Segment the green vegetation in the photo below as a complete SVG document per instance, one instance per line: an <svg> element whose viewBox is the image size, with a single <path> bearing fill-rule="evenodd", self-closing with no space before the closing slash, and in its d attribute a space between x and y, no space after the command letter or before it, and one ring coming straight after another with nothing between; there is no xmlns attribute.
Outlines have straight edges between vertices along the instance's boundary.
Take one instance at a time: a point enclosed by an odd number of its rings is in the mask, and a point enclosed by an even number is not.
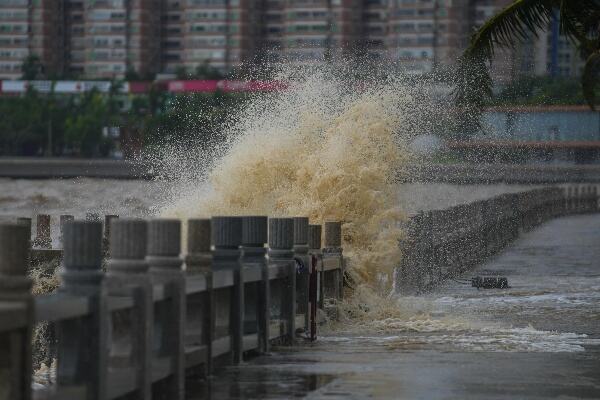
<svg viewBox="0 0 600 400"><path fill-rule="evenodd" d="M493 96L493 84L487 65L492 61L496 47L514 47L518 41L526 40L528 36L548 27L551 21L558 17L560 33L576 43L586 60L581 83L582 94L588 104L594 109L595 99L594 91L600 72L600 2L596 0L515 0L487 21L473 34L470 44L462 55L457 78L457 87L455 94L456 103L464 117L453 130L467 135L476 131L479 127L479 117L483 108Z"/></svg>
<svg viewBox="0 0 600 400"><path fill-rule="evenodd" d="M39 156L44 155L65 156L102 157L110 155L111 151L121 145L125 153L130 154L146 146L158 145L167 142L209 145L223 138L219 126L230 117L233 111L244 99L243 95L218 93L207 94L174 95L161 92L153 87L147 95L135 96L117 94L118 86L114 86L110 94L91 91L81 95L60 95L54 94L42 95L31 89L21 97L0 97L0 156ZM103 134L104 127L120 127L121 136L118 141Z"/></svg>
<svg viewBox="0 0 600 400"><path fill-rule="evenodd" d="M533 77L521 77L505 87L488 102L489 105L582 105L586 103L581 85L577 79L569 78Z"/></svg>

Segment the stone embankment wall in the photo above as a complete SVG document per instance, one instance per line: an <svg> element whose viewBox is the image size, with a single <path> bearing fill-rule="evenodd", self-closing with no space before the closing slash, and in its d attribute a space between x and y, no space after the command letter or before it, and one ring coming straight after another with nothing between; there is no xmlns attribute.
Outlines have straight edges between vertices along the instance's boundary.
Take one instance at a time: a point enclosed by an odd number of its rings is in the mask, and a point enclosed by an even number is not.
<svg viewBox="0 0 600 400"><path fill-rule="evenodd" d="M399 180L406 182L440 182L458 184L489 184L496 183L519 184L546 184L569 183L600 183L600 165L581 165L523 164L428 164L410 165Z"/></svg>
<svg viewBox="0 0 600 400"><path fill-rule="evenodd" d="M600 182L600 165L569 165L533 164L434 164L422 163L409 166L398 180L404 182L442 182L460 184L478 184L499 183L522 184L564 183L595 183ZM35 158L0 158L0 177L41 179L85 177L102 178L133 179L148 179L159 175L160 171L150 164L138 161L102 159L69 159Z"/></svg>
<svg viewBox="0 0 600 400"><path fill-rule="evenodd" d="M445 209L420 212L406 222L406 236L401 245L404 255L401 266L397 269L396 280L397 290L402 294L417 294L430 290L445 280L462 274L502 249L518 237L521 232L528 230L550 219L566 215L598 212L598 192L595 186L576 186L566 188L552 187L537 189L516 193L503 194L489 199L456 206Z"/></svg>

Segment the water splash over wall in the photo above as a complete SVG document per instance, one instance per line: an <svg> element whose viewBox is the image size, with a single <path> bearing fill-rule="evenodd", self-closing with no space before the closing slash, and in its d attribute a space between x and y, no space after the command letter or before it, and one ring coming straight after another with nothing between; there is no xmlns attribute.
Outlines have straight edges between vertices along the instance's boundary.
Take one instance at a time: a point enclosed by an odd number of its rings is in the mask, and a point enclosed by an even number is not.
<svg viewBox="0 0 600 400"><path fill-rule="evenodd" d="M260 214L275 216L309 216L312 223L321 223L327 220L343 220L344 251L349 261L349 272L355 283L377 283L379 289L389 290L391 273L401 258L398 241L403 235L398 223L404 218L399 206L394 179L408 160L404 137L407 127L404 110L413 99L411 91L401 80L387 79L362 85L341 76L350 71L349 65L337 70L322 68L304 72L289 68L281 69L277 78L289 82L290 86L286 91L258 96L250 100L227 127L229 141L224 151L214 158L203 179L185 180L174 192L179 194L162 211L163 215L186 219L194 216Z"/></svg>

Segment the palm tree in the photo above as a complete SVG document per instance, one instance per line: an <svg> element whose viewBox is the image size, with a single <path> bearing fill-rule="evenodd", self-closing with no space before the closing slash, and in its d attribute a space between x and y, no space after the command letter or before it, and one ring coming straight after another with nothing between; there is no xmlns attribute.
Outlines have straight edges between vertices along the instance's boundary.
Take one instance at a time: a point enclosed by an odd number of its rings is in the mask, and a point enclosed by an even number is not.
<svg viewBox="0 0 600 400"><path fill-rule="evenodd" d="M492 80L489 73L488 66L494 55L495 47L514 47L518 41L526 40L529 34L537 35L538 30L547 28L558 11L560 15L560 32L577 44L586 61L581 80L584 97L593 110L595 102L595 89L600 73L600 0L516 0L487 21L473 34L469 45L461 57L456 89L454 93L457 105L469 113L473 113L482 108L486 101L492 94Z"/></svg>

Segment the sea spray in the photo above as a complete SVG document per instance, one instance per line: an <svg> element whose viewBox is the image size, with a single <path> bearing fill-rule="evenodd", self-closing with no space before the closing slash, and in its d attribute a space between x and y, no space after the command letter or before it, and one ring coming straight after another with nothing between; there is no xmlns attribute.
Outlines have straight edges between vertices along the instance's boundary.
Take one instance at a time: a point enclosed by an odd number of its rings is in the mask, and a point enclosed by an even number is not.
<svg viewBox="0 0 600 400"><path fill-rule="evenodd" d="M272 216L309 216L311 223L321 223L327 220L343 220L343 245L351 280L357 286L365 285L379 293L390 293L392 271L402 258L398 243L403 234L399 224L403 218L399 205L395 180L409 158L405 145L404 109L412 100L409 88L399 79L389 79L360 87L357 83L319 69L308 74L287 74L288 90L256 97L238 114L238 119L224 128L229 130L227 150L215 158L208 170L204 181L194 182L192 188L178 187L178 197L162 210L162 214L186 219L194 216L261 214Z"/></svg>

